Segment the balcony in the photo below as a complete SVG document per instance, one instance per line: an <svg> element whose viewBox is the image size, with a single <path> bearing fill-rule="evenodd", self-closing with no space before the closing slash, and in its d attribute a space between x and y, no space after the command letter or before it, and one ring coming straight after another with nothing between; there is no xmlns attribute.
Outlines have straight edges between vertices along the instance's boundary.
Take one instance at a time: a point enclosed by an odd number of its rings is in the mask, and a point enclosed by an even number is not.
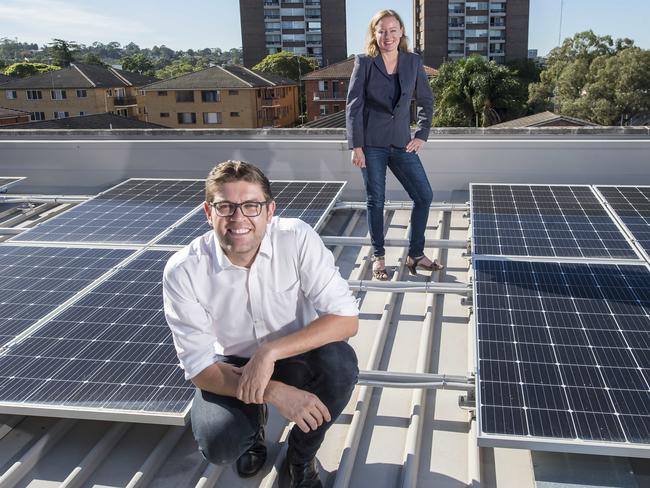
<svg viewBox="0 0 650 488"><path fill-rule="evenodd" d="M341 92L317 91L313 93L313 101L343 101L346 99L346 95Z"/></svg>
<svg viewBox="0 0 650 488"><path fill-rule="evenodd" d="M115 107L122 106L120 107L137 105L137 102L136 97L132 96L118 96L120 97L114 97L113 99L114 105Z"/></svg>

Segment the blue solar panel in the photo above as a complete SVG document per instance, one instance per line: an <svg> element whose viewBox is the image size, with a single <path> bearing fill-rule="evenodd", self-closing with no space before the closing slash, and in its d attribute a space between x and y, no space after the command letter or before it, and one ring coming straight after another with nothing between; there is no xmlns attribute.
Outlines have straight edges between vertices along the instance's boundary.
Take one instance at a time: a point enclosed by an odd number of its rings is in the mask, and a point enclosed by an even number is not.
<svg viewBox="0 0 650 488"><path fill-rule="evenodd" d="M194 209L204 198L205 182L200 180L157 180L131 179L79 205L15 237L11 241L102 243L119 243L142 244L147 243Z"/></svg>
<svg viewBox="0 0 650 488"><path fill-rule="evenodd" d="M0 246L0 346L5 344L26 330L120 262L134 251L126 250L37 247Z"/></svg>
<svg viewBox="0 0 650 488"><path fill-rule="evenodd" d="M552 440L571 441L560 449L577 452L596 452L596 447L605 445L623 450L634 447L650 458L650 272L646 266L634 265L507 261L475 259L473 263L478 350L479 407L480 437L487 439L504 436L516 443L521 442L532 448Z"/></svg>
<svg viewBox="0 0 650 488"><path fill-rule="evenodd" d="M50 412L72 408L93 413L93 418L115 419L116 412L121 412L126 420L133 414L164 417L159 423L182 423L194 393L192 384L184 380L162 308L162 272L171 252L145 251L28 337L14 345L0 358L0 404L12 406L47 407Z"/></svg>
<svg viewBox="0 0 650 488"><path fill-rule="evenodd" d="M330 208L338 197L345 183L339 182L303 182L271 181L271 192L276 202L276 208L275 215L283 217L290 217L299 218L313 227L318 229ZM165 245L186 245L195 238L203 234L210 229L208 224L203 209L197 209L191 217L177 226L168 234L159 240L156 244Z"/></svg>
<svg viewBox="0 0 650 488"><path fill-rule="evenodd" d="M637 254L596 196L588 186L502 185L471 184L472 253L478 255L499 255L553 257L607 258L639 259Z"/></svg>
<svg viewBox="0 0 650 488"><path fill-rule="evenodd" d="M646 255L650 256L650 187L646 186L598 186L596 187L615 213L623 223L633 238L641 247L645 251Z"/></svg>

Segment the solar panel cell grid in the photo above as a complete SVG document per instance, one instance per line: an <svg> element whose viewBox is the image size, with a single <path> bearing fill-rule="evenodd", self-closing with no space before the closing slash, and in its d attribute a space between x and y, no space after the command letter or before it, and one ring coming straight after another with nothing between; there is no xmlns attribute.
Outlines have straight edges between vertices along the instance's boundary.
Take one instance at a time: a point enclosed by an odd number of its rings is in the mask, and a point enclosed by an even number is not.
<svg viewBox="0 0 650 488"><path fill-rule="evenodd" d="M508 185L489 185L473 184L471 188L473 247L474 254L494 255L537 256L595 258L638 258L631 246L589 187L576 186Z"/></svg>
<svg viewBox="0 0 650 488"><path fill-rule="evenodd" d="M598 186L597 188L620 219L635 239L647 254L650 254L650 187Z"/></svg>
<svg viewBox="0 0 650 488"><path fill-rule="evenodd" d="M97 278L119 263L133 252L129 250L91 249L43 247L0 246L0 345L4 345L73 296L77 292L89 285Z"/></svg>
<svg viewBox="0 0 650 488"><path fill-rule="evenodd" d="M162 310L161 278L164 265L172 252L146 251L28 337L10 348L6 354L0 357L0 403L13 402L54 406L65 408L109 409L129 412L148 411L180 416L188 407L194 392L192 385L185 380L179 367L171 337Z"/></svg>
<svg viewBox="0 0 650 488"><path fill-rule="evenodd" d="M196 180L129 180L86 202L80 204L56 217L45 222L15 237L11 241L62 242L101 243L99 242L144 244L150 241L195 208L203 199L205 182Z"/></svg>
<svg viewBox="0 0 650 488"><path fill-rule="evenodd" d="M482 435L504 435L535 442L535 438L553 438L614 443L637 443L650 448L650 330L647 326L650 313L650 273L646 266L479 260L474 261L479 361L480 422Z"/></svg>

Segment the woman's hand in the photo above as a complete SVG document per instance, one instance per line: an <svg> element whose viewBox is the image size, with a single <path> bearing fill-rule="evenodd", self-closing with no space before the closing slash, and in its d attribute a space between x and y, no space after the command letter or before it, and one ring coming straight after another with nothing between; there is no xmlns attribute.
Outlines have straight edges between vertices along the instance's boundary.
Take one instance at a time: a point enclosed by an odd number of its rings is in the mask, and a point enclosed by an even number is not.
<svg viewBox="0 0 650 488"><path fill-rule="evenodd" d="M413 138L407 145L405 149L407 153L408 152L413 152L417 153L424 144L426 142L422 140L417 138Z"/></svg>
<svg viewBox="0 0 650 488"><path fill-rule="evenodd" d="M351 155L351 161L354 166L361 168L366 168L365 157L362 147L356 147L358 148L353 148Z"/></svg>

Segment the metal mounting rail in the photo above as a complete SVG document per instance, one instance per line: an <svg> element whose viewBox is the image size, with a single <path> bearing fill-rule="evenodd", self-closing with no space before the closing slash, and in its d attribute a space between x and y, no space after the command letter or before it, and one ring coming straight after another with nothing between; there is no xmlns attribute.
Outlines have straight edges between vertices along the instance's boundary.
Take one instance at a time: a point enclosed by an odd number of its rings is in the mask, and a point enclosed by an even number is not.
<svg viewBox="0 0 650 488"><path fill-rule="evenodd" d="M467 295L471 292L471 287L466 284L460 283L421 282L403 281L385 281L385 282L365 280L347 280L351 290L370 291L399 292L412 292L435 293Z"/></svg>
<svg viewBox="0 0 650 488"><path fill-rule="evenodd" d="M358 384L376 387L401 388L444 389L466 391L472 391L475 389L474 378L456 375L437 374L429 373L400 373L384 371L377 371L361 370L359 374Z"/></svg>
<svg viewBox="0 0 650 488"><path fill-rule="evenodd" d="M430 205L429 209L436 211L465 211L469 210L469 203L458 204L441 202L435 202ZM386 201L384 205L384 210L393 210L412 209L413 203L409 201L402 202L398 201ZM364 202L338 202L333 208L333 210L354 209L367 209L367 204Z"/></svg>
<svg viewBox="0 0 650 488"><path fill-rule="evenodd" d="M26 228L4 227L0 227L0 235L18 235L28 229Z"/></svg>
<svg viewBox="0 0 650 488"><path fill-rule="evenodd" d="M81 203L90 199L92 196L74 195L69 196L61 195L20 195L0 195L0 203L53 203L57 204L72 203Z"/></svg>
<svg viewBox="0 0 650 488"><path fill-rule="evenodd" d="M325 245L363 246L371 245L370 237L355 237L333 236L320 236ZM430 239L425 241L425 247L440 248L445 248L468 249L469 240ZM409 243L408 239L385 238L384 245L390 247L408 247Z"/></svg>

